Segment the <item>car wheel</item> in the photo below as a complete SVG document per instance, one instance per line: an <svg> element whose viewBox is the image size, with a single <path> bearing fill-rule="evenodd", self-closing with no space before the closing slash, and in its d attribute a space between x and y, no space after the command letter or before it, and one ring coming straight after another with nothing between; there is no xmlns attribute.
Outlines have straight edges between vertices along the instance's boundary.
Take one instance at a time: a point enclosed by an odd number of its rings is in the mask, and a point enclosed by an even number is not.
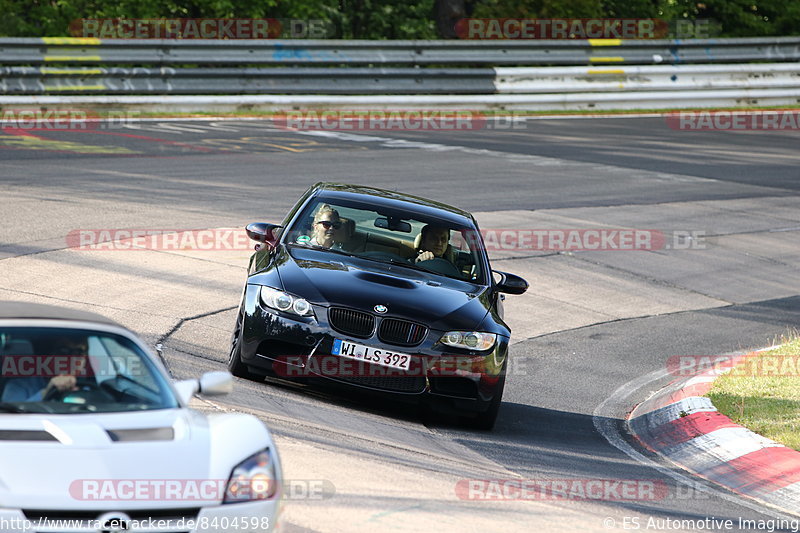
<svg viewBox="0 0 800 533"><path fill-rule="evenodd" d="M487 410L472 418L465 418L464 421L467 426L475 429L484 430L492 430L496 421L502 400L506 375L504 371L498 382L496 391Z"/></svg>
<svg viewBox="0 0 800 533"><path fill-rule="evenodd" d="M244 317L244 308L241 306L237 314L235 327L232 334L230 351L228 365L228 369L234 376L257 381L261 381L263 377L253 373L249 369L241 360L241 343L242 329Z"/></svg>

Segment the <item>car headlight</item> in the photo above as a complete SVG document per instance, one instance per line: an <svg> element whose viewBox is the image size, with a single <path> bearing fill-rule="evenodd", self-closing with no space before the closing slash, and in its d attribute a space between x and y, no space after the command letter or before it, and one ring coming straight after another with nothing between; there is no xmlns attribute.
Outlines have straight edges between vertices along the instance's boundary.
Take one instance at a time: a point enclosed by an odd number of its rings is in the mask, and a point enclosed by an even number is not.
<svg viewBox="0 0 800 533"><path fill-rule="evenodd" d="M234 468L229 478L223 503L234 503L272 498L278 490L278 482L275 471L275 463L270 449L265 449L251 456Z"/></svg>
<svg viewBox="0 0 800 533"><path fill-rule="evenodd" d="M441 337L440 342L446 345L459 348L482 351L490 349L495 345L497 335L493 333L458 331L451 331L446 333Z"/></svg>
<svg viewBox="0 0 800 533"><path fill-rule="evenodd" d="M301 316L313 316L313 311L311 305L304 299L296 297L284 292L265 286L261 286L260 295L261 300L266 306L283 312L295 314Z"/></svg>

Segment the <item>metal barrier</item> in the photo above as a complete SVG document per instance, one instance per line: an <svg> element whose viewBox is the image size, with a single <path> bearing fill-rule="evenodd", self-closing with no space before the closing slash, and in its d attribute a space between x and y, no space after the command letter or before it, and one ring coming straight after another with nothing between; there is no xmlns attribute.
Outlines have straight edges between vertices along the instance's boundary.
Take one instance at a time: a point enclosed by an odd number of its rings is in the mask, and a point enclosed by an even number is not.
<svg viewBox="0 0 800 533"><path fill-rule="evenodd" d="M399 111L444 110L518 110L565 111L584 110L595 111L751 106L763 105L797 107L800 102L800 88L786 89L663 91L625 91L598 93L504 94L480 95L227 95L128 95L22 96L16 95L0 96L0 107L30 110L33 106L38 109L64 108L76 110L120 112L139 111L171 113L193 112L272 111L325 109L350 111L375 109Z"/></svg>
<svg viewBox="0 0 800 533"><path fill-rule="evenodd" d="M756 63L731 65L672 65L605 67L515 67L447 69L327 68L177 69L170 67L155 68L87 67L66 68L42 67L0 67L0 94L71 94L90 93L113 94L311 94L345 95L366 94L522 94L635 91L691 91L699 89L770 89L800 87L800 63Z"/></svg>
<svg viewBox="0 0 800 533"><path fill-rule="evenodd" d="M258 106L301 105L344 105L395 106L414 101L417 106L431 105L489 107L549 109L629 107L618 93L625 93L637 107L677 107L698 98L698 105L796 105L800 78L800 37L697 40L419 41L226 40L108 40L73 38L0 39L0 78L0 105L40 102L43 95L55 95L65 101L66 95L86 95L90 101L122 104L121 96L172 95L188 103L185 96L218 95L261 95ZM230 99L227 105L236 107L245 100ZM390 95L404 95L405 100L393 100Z"/></svg>
<svg viewBox="0 0 800 533"><path fill-rule="evenodd" d="M755 63L750 64L716 65L666 65L644 66L513 68L502 67L495 69L497 77L494 85L498 94L517 94L595 92L720 90L739 89L769 89L800 88L800 63Z"/></svg>
<svg viewBox="0 0 800 533"><path fill-rule="evenodd" d="M105 40L90 38L0 38L0 64L16 65L64 64L149 65L153 66L202 64L207 65L393 65L416 66L443 65L516 65L523 66L540 65L633 64L731 63L761 61L775 62L800 60L800 36L766 38L694 40L498 40L476 41L355 41L309 40Z"/></svg>
<svg viewBox="0 0 800 533"><path fill-rule="evenodd" d="M363 67L343 68L208 68L84 67L42 67L0 67L0 94L75 94L88 93L111 94L491 94L495 92L495 70L491 68L472 69L404 68Z"/></svg>

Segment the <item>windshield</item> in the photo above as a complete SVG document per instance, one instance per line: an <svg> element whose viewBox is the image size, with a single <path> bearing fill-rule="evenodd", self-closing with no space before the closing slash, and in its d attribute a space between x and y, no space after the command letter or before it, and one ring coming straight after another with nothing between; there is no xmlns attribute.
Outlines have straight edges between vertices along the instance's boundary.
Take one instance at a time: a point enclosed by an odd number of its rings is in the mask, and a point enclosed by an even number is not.
<svg viewBox="0 0 800 533"><path fill-rule="evenodd" d="M355 202L335 202L318 200L308 205L288 230L284 242L292 245L321 248L381 262L403 265L446 277L478 283L485 283L485 278L482 242L475 227L458 225L412 212L385 211L370 205L365 205Z"/></svg>
<svg viewBox="0 0 800 533"><path fill-rule="evenodd" d="M129 339L117 334L80 329L11 327L0 326L0 404L3 412L67 414L71 413L136 411L178 407L177 402L164 377L145 353Z"/></svg>

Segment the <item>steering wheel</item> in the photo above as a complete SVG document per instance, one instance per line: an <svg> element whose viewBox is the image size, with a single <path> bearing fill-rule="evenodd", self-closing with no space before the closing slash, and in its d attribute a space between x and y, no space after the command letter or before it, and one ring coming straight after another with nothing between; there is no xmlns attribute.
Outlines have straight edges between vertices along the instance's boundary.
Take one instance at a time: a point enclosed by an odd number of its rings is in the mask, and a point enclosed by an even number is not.
<svg viewBox="0 0 800 533"><path fill-rule="evenodd" d="M438 257L428 260L420 261L415 264L436 273L451 277L462 278L463 276L456 266L446 259Z"/></svg>
<svg viewBox="0 0 800 533"><path fill-rule="evenodd" d="M72 397L79 398L86 400L102 392L104 398L109 395L101 389L99 385L91 380L78 379L76 383L77 390L66 390L62 391L52 387L43 398L43 401L57 401L66 402L68 398Z"/></svg>

